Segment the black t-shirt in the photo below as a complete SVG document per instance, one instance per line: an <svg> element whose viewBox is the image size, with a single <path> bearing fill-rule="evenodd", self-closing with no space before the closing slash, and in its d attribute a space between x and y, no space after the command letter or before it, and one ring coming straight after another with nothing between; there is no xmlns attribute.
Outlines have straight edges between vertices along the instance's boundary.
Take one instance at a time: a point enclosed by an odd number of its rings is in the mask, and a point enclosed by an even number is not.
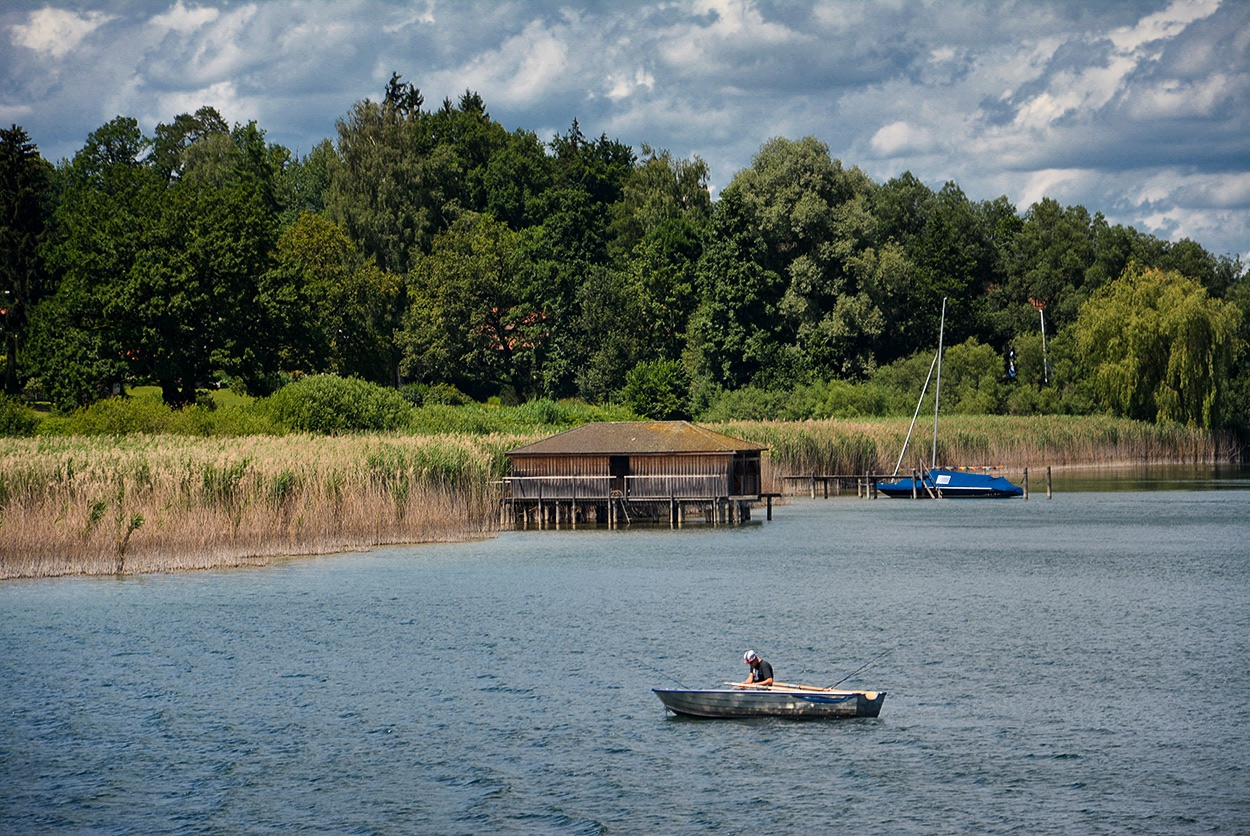
<svg viewBox="0 0 1250 836"><path fill-rule="evenodd" d="M774 677L772 666L767 661L760 659L757 666L752 666L752 682L760 682Z"/></svg>

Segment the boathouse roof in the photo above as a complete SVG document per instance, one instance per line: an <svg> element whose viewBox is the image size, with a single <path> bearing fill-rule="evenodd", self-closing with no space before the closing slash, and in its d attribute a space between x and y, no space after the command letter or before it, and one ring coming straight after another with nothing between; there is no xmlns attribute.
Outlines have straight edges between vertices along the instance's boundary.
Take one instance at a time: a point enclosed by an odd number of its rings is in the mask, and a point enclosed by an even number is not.
<svg viewBox="0 0 1250 836"><path fill-rule="evenodd" d="M642 421L638 422L606 422L585 424L510 451L507 456L594 455L633 455L687 453L728 453L765 450L764 446L709 430L684 421Z"/></svg>

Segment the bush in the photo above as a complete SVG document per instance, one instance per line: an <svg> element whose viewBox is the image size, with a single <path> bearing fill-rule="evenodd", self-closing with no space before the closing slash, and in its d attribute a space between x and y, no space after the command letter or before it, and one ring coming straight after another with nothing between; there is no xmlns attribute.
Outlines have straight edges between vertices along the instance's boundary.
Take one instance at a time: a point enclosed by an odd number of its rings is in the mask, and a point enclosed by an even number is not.
<svg viewBox="0 0 1250 836"><path fill-rule="evenodd" d="M21 437L34 435L39 423L37 416L28 408L24 406L17 400L0 394L0 436L11 437Z"/></svg>
<svg viewBox="0 0 1250 836"><path fill-rule="evenodd" d="M329 434L357 431L392 431L407 427L413 408L399 392L356 378L343 378L331 375L308 376L286 386L263 402L263 408L276 424L294 431Z"/></svg>
<svg viewBox="0 0 1250 836"><path fill-rule="evenodd" d="M419 407L423 406L446 405L458 406L473 403L472 399L452 385L444 383L431 384L417 383L410 383L400 388L399 392L411 405Z"/></svg>
<svg viewBox="0 0 1250 836"><path fill-rule="evenodd" d="M627 373L625 385L621 393L621 399L626 406L638 415L658 420L690 419L690 379L683 366L678 361L660 360L659 361L640 363Z"/></svg>
<svg viewBox="0 0 1250 836"><path fill-rule="evenodd" d="M48 419L40 430L51 435L121 435L137 433L161 433L170 432L174 413L158 396L144 396L134 397L125 395L109 397L73 411L62 417Z"/></svg>
<svg viewBox="0 0 1250 836"><path fill-rule="evenodd" d="M162 434L208 437L213 436L235 437L249 435L281 433L266 414L253 406L239 405L221 407L206 402L178 410L172 409L163 403L159 395L147 395L110 397L62 416L48 417L38 424L37 433L44 436Z"/></svg>
<svg viewBox="0 0 1250 836"><path fill-rule="evenodd" d="M754 387L745 387L739 390L719 392L699 415L700 421L721 422L738 420L757 421L775 420L779 419L789 397L787 393L770 391Z"/></svg>

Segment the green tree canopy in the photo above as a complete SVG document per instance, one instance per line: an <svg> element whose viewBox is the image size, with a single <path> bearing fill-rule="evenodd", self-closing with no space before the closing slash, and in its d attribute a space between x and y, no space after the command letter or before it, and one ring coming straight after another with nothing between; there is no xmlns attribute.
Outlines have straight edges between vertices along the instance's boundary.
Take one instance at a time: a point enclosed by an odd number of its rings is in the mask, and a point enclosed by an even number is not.
<svg viewBox="0 0 1250 836"><path fill-rule="evenodd" d="M15 125L0 131L0 306L6 358L4 391L12 396L20 390L17 360L19 345L24 342L28 312L49 292L49 283L42 256L52 209L51 181L53 169L39 154L37 148L23 129Z"/></svg>
<svg viewBox="0 0 1250 836"><path fill-rule="evenodd" d="M1231 365L1242 347L1238 334L1241 314L1234 305L1211 298L1198 283L1175 272L1145 269L1132 264L1119 279L1099 292L1082 307L1073 330L1090 388L1098 404L1114 414L1146 421L1171 421L1209 428L1223 427L1228 418L1221 383L1229 379Z"/></svg>
<svg viewBox="0 0 1250 836"><path fill-rule="evenodd" d="M42 380L60 406L74 406L101 396L125 377L158 382L166 402L175 407L194 402L196 386L206 384L218 370L257 385L272 374L277 358L271 301L260 289L269 269L276 231L272 185L277 162L254 123L224 134L214 128L175 144L166 131L167 150L177 145L179 153L155 157L146 153L153 143L141 135L135 120L119 117L92 134L61 176L65 183L57 211L58 239L49 252L61 278L55 305L50 305L40 340ZM178 157L177 177L157 163Z"/></svg>
<svg viewBox="0 0 1250 836"><path fill-rule="evenodd" d="M403 351L401 369L405 376L424 383L451 383L465 391L482 394L485 386L509 385L519 399L530 391L535 352L547 335L541 310L531 305L517 279L517 234L488 215L467 213L445 232L436 237L431 254L420 258L410 276L410 304L399 338Z"/></svg>

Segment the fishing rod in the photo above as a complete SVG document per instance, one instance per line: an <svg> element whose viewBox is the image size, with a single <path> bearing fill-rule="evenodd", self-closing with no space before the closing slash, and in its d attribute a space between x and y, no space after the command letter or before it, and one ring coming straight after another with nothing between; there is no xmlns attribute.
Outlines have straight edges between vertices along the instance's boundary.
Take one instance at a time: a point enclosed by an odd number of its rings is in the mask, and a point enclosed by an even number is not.
<svg viewBox="0 0 1250 836"><path fill-rule="evenodd" d="M828 686L828 689L831 690L864 670L868 667L891 653L894 648L891 648L874 657L852 672L836 682L832 686Z"/></svg>
<svg viewBox="0 0 1250 836"><path fill-rule="evenodd" d="M675 678L653 666L647 664L635 658L631 657L631 661L643 668L673 682L685 690L692 690L691 688Z"/></svg>

